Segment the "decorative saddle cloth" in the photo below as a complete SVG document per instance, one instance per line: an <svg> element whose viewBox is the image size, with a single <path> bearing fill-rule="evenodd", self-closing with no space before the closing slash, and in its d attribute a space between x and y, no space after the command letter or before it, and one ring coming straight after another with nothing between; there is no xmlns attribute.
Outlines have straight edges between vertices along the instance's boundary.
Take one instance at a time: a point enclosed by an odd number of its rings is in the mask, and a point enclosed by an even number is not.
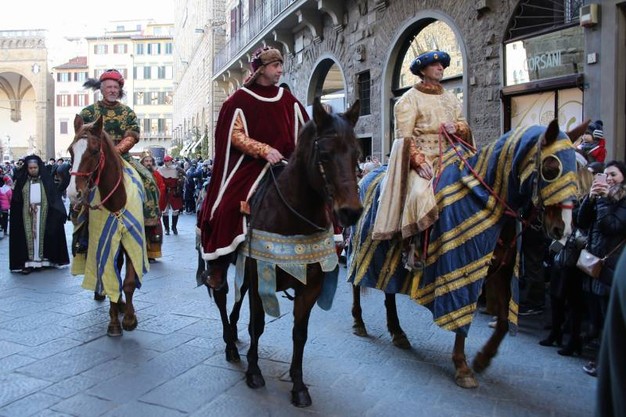
<svg viewBox="0 0 626 417"><path fill-rule="evenodd" d="M318 263L325 274L322 292L316 303L323 309L328 311L331 307L337 285L338 275L338 259L332 230L309 235L294 235L288 236L252 229L250 236L242 245L238 252L235 282L237 300L241 299L240 289L243 283L246 257L250 257L256 260L259 292L265 312L269 315L275 317L280 316L280 310L276 294L276 266L292 276L302 283L307 285L307 265Z"/></svg>

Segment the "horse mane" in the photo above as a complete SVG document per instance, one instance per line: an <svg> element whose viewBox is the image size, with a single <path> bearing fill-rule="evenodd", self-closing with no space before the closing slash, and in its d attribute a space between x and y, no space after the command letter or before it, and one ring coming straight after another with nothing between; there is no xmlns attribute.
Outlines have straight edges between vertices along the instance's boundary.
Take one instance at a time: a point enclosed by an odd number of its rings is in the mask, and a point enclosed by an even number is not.
<svg viewBox="0 0 626 417"><path fill-rule="evenodd" d="M113 142L108 133L102 128L100 133L101 141L101 149L105 154L107 162L113 164L113 169L121 171L122 169L122 165L121 160ZM98 120L85 124L80 131L87 131L93 134L97 134L93 131L97 128Z"/></svg>

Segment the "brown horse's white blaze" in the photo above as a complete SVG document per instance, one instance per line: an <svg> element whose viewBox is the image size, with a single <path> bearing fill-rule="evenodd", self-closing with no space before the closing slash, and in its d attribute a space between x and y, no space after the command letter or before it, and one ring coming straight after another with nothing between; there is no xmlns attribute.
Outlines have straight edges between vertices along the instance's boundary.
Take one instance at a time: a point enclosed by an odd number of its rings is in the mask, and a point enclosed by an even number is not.
<svg viewBox="0 0 626 417"><path fill-rule="evenodd" d="M88 145L86 137L80 137L82 138L75 139L70 148L70 154L72 158L72 165L71 172L78 172L82 158L86 151ZM66 193L72 205L76 205L80 201L81 195L81 191L77 185L77 175L71 175L70 182L67 188Z"/></svg>

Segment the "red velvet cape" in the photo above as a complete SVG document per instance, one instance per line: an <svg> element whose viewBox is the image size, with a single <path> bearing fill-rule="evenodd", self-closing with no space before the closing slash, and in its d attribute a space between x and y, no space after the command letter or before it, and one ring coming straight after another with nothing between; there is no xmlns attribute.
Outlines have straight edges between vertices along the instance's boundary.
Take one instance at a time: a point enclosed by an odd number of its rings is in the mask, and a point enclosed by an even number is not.
<svg viewBox="0 0 626 417"><path fill-rule="evenodd" d="M201 238L204 260L212 260L235 251L237 247L245 238L246 229L244 216L241 212L241 202L247 201L266 169L267 163L265 159L248 156L232 146L230 137L231 129L238 113L242 116L248 137L270 145L287 158L293 153L300 128L308 119L307 112L294 96L286 90L275 86L262 86L255 84L249 88L241 88L226 100L220 111L215 131L215 160L206 198L198 215L198 226L201 232Z"/></svg>

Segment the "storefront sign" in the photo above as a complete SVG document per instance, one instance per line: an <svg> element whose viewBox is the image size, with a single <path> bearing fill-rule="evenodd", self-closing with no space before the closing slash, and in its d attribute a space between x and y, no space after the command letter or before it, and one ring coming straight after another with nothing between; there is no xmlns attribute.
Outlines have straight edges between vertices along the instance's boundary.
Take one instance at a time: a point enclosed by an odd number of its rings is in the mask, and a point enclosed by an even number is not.
<svg viewBox="0 0 626 417"><path fill-rule="evenodd" d="M584 40L582 28L575 26L558 31L508 43L505 46L506 86L516 85L533 81L579 73L584 70Z"/></svg>
<svg viewBox="0 0 626 417"><path fill-rule="evenodd" d="M526 60L526 71L533 71L542 70L548 68L553 68L562 65L561 54L561 50L557 51L546 53L536 56L531 57Z"/></svg>

